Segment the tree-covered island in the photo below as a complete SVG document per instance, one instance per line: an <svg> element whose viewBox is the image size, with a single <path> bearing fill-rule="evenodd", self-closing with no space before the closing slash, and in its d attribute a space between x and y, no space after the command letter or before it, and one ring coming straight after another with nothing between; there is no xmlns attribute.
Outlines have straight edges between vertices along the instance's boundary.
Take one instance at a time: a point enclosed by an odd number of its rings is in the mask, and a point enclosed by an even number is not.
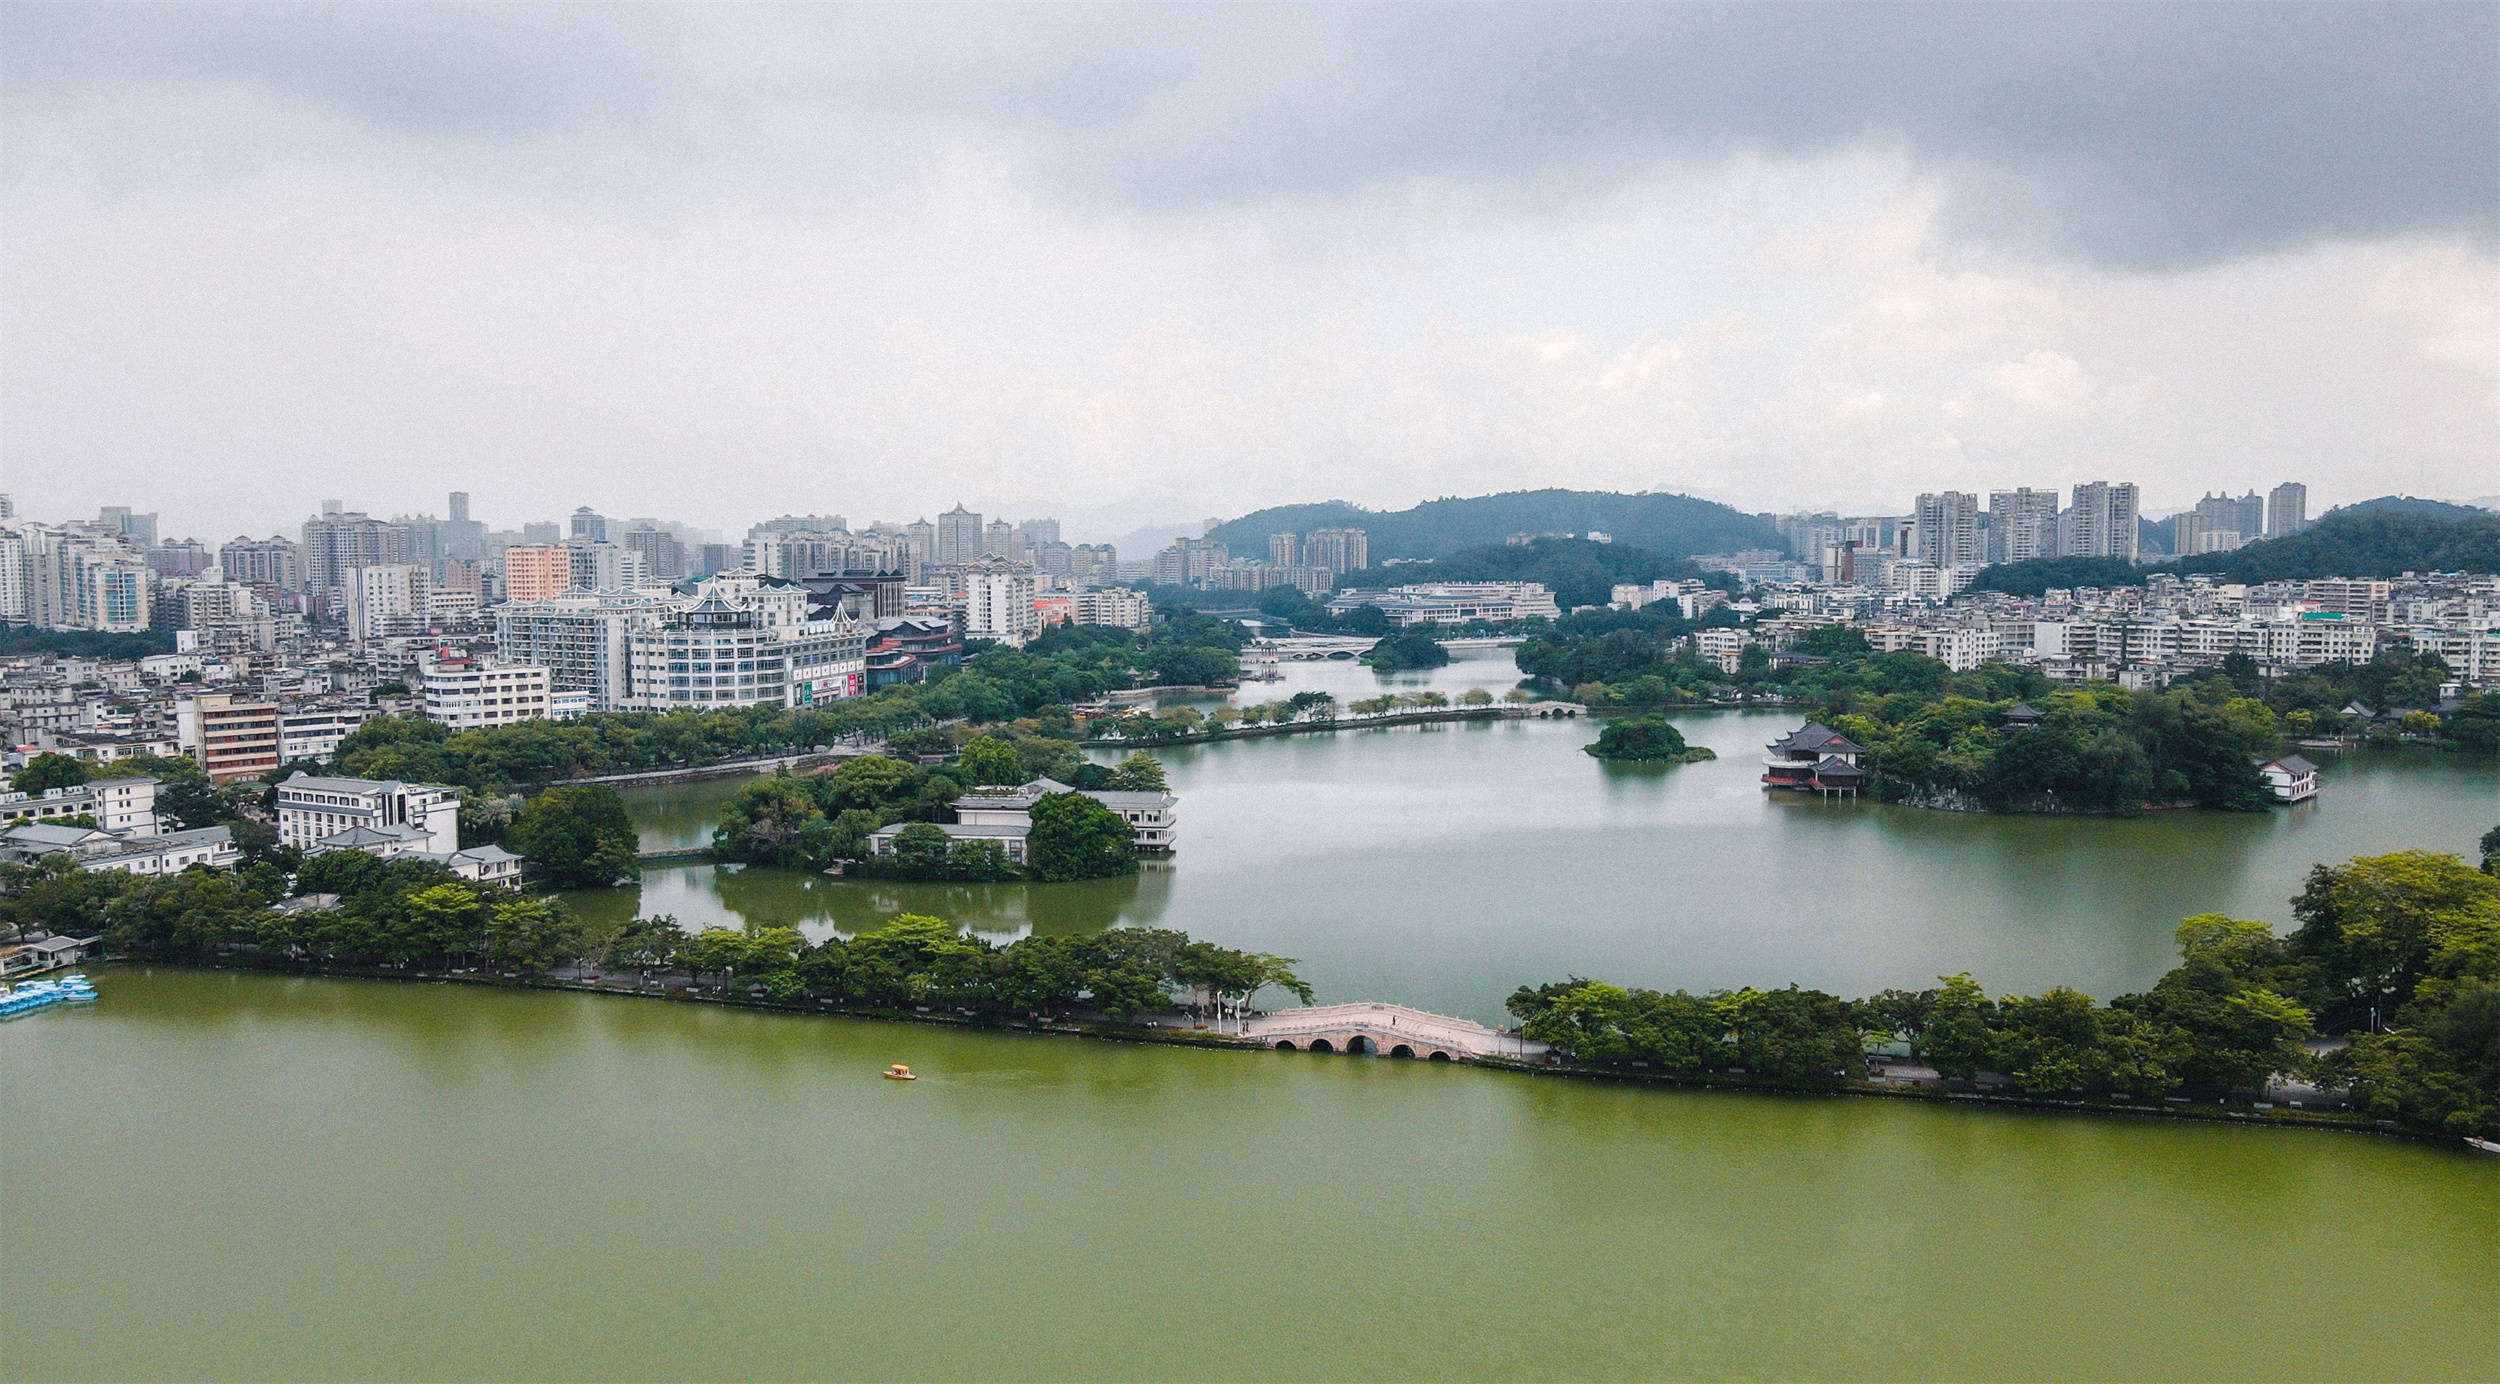
<svg viewBox="0 0 2500 1384"><path fill-rule="evenodd" d="M1717 754L1707 747L1688 746L1679 730L1662 714L1612 719L1604 724L1597 740L1583 749L1592 756L1612 762L1678 764L1715 760Z"/></svg>

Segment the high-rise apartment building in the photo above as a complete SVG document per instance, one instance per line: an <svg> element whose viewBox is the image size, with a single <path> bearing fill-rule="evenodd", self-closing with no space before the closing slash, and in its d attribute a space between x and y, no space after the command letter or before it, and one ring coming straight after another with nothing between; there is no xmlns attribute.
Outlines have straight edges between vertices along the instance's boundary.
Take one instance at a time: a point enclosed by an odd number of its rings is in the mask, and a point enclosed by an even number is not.
<svg viewBox="0 0 2500 1384"><path fill-rule="evenodd" d="M101 509L99 523L104 527L112 529L138 550L143 551L156 545L159 516L155 513L135 513L127 506L106 506Z"/></svg>
<svg viewBox="0 0 2500 1384"><path fill-rule="evenodd" d="M1272 565L1282 567L1296 567L1302 565L1300 536L1292 533L1278 533L1269 536L1269 561Z"/></svg>
<svg viewBox="0 0 2500 1384"><path fill-rule="evenodd" d="M1003 519L990 520L984 527L982 550L983 556L994 556L1011 562L1024 560L1024 548L1023 537L1014 525Z"/></svg>
<svg viewBox="0 0 2500 1384"><path fill-rule="evenodd" d="M2268 539L2284 537L2301 532L2307 525L2306 512L2307 496L2305 483L2285 482L2272 489L2267 496L2264 535Z"/></svg>
<svg viewBox="0 0 2500 1384"><path fill-rule="evenodd" d="M800 516L784 515L752 526L749 537L766 533L788 534L805 532L830 534L848 532L848 525L845 516L837 514Z"/></svg>
<svg viewBox="0 0 2500 1384"><path fill-rule="evenodd" d="M633 692L629 676L629 638L634 630L655 622L671 607L659 598L637 594L605 593L568 593L537 601L513 600L495 609L497 653L508 662L546 666L553 691L589 693L592 711L623 710Z"/></svg>
<svg viewBox="0 0 2500 1384"><path fill-rule="evenodd" d="M2203 547L2194 549L2178 548L2178 552L2228 550L2263 537L2266 502L2252 490L2237 498L2224 494L2207 494L2190 511L2202 521L2197 526Z"/></svg>
<svg viewBox="0 0 2500 1384"><path fill-rule="evenodd" d="M666 530L643 528L630 530L624 536L623 547L642 555L647 579L656 582L674 582L686 576L684 547L676 535Z"/></svg>
<svg viewBox="0 0 2500 1384"><path fill-rule="evenodd" d="M299 545L280 536L259 540L239 536L220 547L217 564L226 580L278 591L300 591L304 585L302 553Z"/></svg>
<svg viewBox="0 0 2500 1384"><path fill-rule="evenodd" d="M2058 547L2059 496L2054 488L2020 488L1990 492L1986 559L1992 562L2015 562L2056 556Z"/></svg>
<svg viewBox="0 0 2500 1384"><path fill-rule="evenodd" d="M1917 557L1932 566L1950 567L1975 565L1983 558L1979 525L1979 499L1977 494L1951 491L1918 495L1913 518Z"/></svg>
<svg viewBox="0 0 2500 1384"><path fill-rule="evenodd" d="M1021 522L1015 527L1024 538L1028 547L1038 549L1041 545L1062 542L1060 522L1054 518L1032 518Z"/></svg>
<svg viewBox="0 0 2500 1384"><path fill-rule="evenodd" d="M1117 550L1115 545L1106 543L1101 545L1079 544L1070 548L1068 574L1072 583L1083 585L1110 585L1119 579Z"/></svg>
<svg viewBox="0 0 2500 1384"><path fill-rule="evenodd" d="M50 629L129 633L145 632L153 626L153 588L147 564L118 531L99 524L64 525L19 524L10 530L0 558L10 570L0 583L0 617Z"/></svg>
<svg viewBox="0 0 2500 1384"><path fill-rule="evenodd" d="M545 600L560 596L573 589L570 549L557 545L534 545L507 549L504 556L504 587L507 600L519 602Z"/></svg>
<svg viewBox="0 0 2500 1384"><path fill-rule="evenodd" d="M408 529L356 512L325 513L304 522L301 551L306 589L315 596L335 604L344 603L347 574L359 568L407 564L413 561Z"/></svg>
<svg viewBox="0 0 2500 1384"><path fill-rule="evenodd" d="M990 640L1020 647L1039 632L1040 623L1035 604L1035 578L999 559L989 559L975 565L966 573L964 637Z"/></svg>
<svg viewBox="0 0 2500 1384"><path fill-rule="evenodd" d="M956 566L972 562L983 554L984 527L981 515L967 510L959 503L955 508L940 515L935 527L932 560L937 566Z"/></svg>
<svg viewBox="0 0 2500 1384"><path fill-rule="evenodd" d="M1206 582L1215 571L1225 566L1229 559L1228 547L1219 541L1203 538L1180 538L1167 548L1158 552L1152 561L1151 580L1164 585L1198 585Z"/></svg>
<svg viewBox="0 0 2500 1384"><path fill-rule="evenodd" d="M2174 556L2188 556L2236 549L2249 541L2249 536L2232 527L2228 529L2217 523L2213 515L2202 509L2193 508L2173 516L2170 522L2170 550Z"/></svg>
<svg viewBox="0 0 2500 1384"><path fill-rule="evenodd" d="M589 591L632 591L648 583L648 575L642 553L602 541L575 540L568 543L572 589Z"/></svg>
<svg viewBox="0 0 2500 1384"><path fill-rule="evenodd" d="M576 541L598 543L609 542L609 524L605 517L585 506L577 509L571 517L568 537Z"/></svg>
<svg viewBox="0 0 2500 1384"><path fill-rule="evenodd" d="M1302 543L1303 565L1323 569L1339 575L1369 568L1367 531L1357 528L1328 528L1315 530L1304 536Z"/></svg>
<svg viewBox="0 0 2500 1384"><path fill-rule="evenodd" d="M2063 555L2121 557L2131 562L2137 559L2140 549L2138 525L2139 507L2138 487L2134 483L2102 481L2076 485L2073 489L2073 503L2062 518L2060 548Z"/></svg>
<svg viewBox="0 0 2500 1384"><path fill-rule="evenodd" d="M427 582L424 569L410 564L388 564L354 569L343 584L344 614L350 637L361 642L422 632L428 621Z"/></svg>

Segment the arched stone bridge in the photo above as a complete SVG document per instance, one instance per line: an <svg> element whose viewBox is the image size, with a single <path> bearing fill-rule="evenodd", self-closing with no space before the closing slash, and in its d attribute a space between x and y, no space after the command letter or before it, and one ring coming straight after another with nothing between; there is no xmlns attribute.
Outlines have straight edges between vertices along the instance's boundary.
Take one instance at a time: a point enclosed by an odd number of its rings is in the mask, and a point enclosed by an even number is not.
<svg viewBox="0 0 2500 1384"><path fill-rule="evenodd" d="M1546 1046L1475 1022L1384 1003L1355 1003L1280 1011L1248 1020L1242 1035L1271 1048L1445 1061L1464 1061L1487 1056L1535 1057L1544 1054Z"/></svg>

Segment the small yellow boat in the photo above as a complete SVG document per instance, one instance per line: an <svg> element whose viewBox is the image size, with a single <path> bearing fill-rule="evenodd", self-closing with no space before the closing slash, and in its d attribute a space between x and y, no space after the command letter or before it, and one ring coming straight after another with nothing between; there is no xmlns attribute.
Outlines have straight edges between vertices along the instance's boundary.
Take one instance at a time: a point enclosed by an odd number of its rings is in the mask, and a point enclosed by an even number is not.
<svg viewBox="0 0 2500 1384"><path fill-rule="evenodd" d="M901 1064L894 1064L879 1074L887 1079L905 1081L917 1080L916 1076L908 1066Z"/></svg>

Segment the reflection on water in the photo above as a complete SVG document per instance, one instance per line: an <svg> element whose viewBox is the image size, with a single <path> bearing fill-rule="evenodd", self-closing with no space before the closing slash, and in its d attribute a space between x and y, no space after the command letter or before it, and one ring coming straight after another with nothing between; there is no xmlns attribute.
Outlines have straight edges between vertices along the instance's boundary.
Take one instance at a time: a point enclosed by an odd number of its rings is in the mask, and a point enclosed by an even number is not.
<svg viewBox="0 0 2500 1384"><path fill-rule="evenodd" d="M1490 1019L1515 985L1580 973L1662 988L1798 983L1855 995L1967 970L1995 993L2068 984L2105 998L2147 985L2173 961L2171 937L2180 917L2210 910L2283 924L2311 863L2409 847L2465 852L2500 815L2500 764L2425 750L2323 754L2327 788L2318 802L2257 815L2175 811L2130 819L1983 816L1769 795L1758 784L1763 743L1797 724L1793 711L1677 714L1687 740L1716 750L1717 761L1628 771L1581 753L1597 731L1590 721L1459 722L1232 741L1160 750L1180 803L1178 856L1134 880L1062 885L903 885L770 870L655 869L637 889L576 896L589 913L673 913L688 924L797 923L814 936L854 932L905 909L955 918L995 937L1147 924L1300 960L1325 999L1381 998ZM1385 678L1355 664L1285 664L1285 681L1244 689L1257 702L1320 689L1347 701L1383 690L1504 691L1516 678L1503 651ZM683 835L701 799L725 800L735 781L627 791L638 822Z"/></svg>
<svg viewBox="0 0 2500 1384"><path fill-rule="evenodd" d="M1081 936L1120 924L1157 926L1170 893L1175 866L1169 861L1147 861L1137 875L1115 879L1042 885L917 883L880 880L846 880L802 870L737 866L686 866L647 870L638 886L611 890L577 890L563 896L584 916L598 923L669 914L687 928L792 925L816 942L835 934L853 936L904 912L947 918L1001 943L1028 935Z"/></svg>

